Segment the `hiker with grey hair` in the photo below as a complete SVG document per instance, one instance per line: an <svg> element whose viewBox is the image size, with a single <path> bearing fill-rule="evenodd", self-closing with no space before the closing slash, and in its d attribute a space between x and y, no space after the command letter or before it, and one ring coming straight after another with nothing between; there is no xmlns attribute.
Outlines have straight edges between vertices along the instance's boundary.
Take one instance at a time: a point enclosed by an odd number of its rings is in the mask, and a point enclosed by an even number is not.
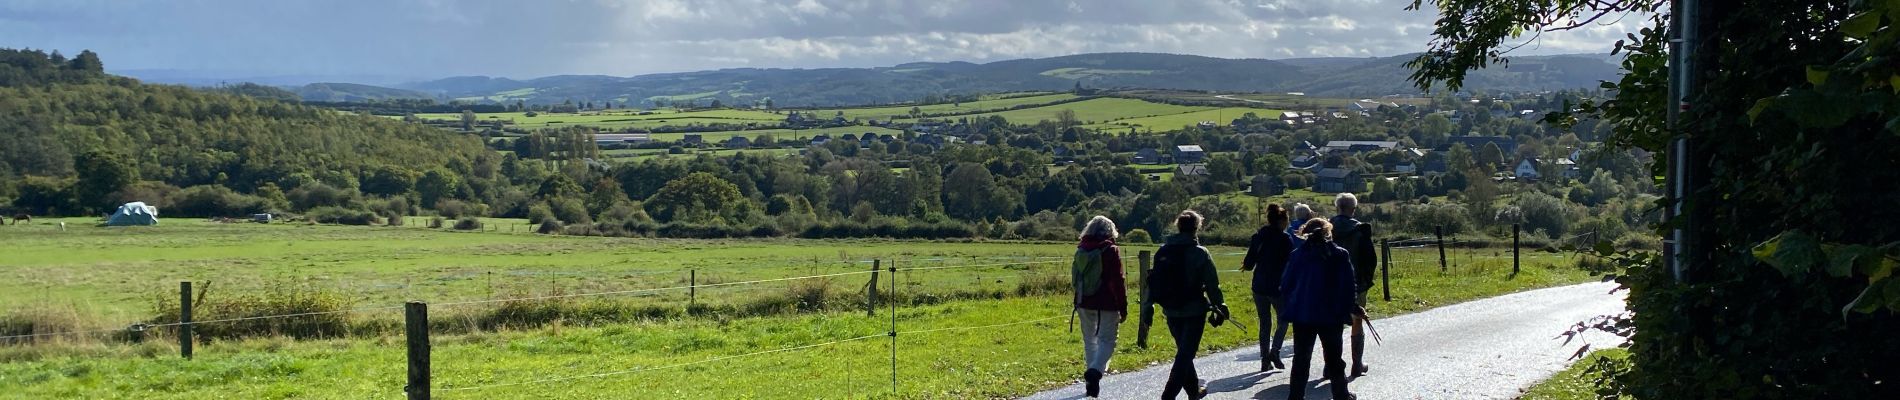
<svg viewBox="0 0 1900 400"><path fill-rule="evenodd" d="M1362 222L1356 219L1359 203L1357 197L1350 193L1339 193L1335 199L1335 206L1339 213L1330 220L1334 242L1348 252L1355 272L1355 282L1358 291L1355 296L1356 304L1363 309L1368 303L1368 294L1375 279L1378 257L1373 239L1373 229L1371 224ZM1365 375L1370 369L1364 362L1365 338L1363 316L1355 316L1351 322L1351 341L1353 367L1350 374L1355 377Z"/></svg>
<svg viewBox="0 0 1900 400"><path fill-rule="evenodd" d="M1172 368L1162 394L1162 399L1172 399L1185 390L1191 400L1207 397L1207 390L1199 378L1193 363L1207 323L1219 328L1231 317L1219 285L1218 273L1208 250L1200 245L1198 238L1204 219L1198 212L1187 210L1178 215L1175 221L1177 233L1167 238L1166 242L1154 255L1153 268L1147 277L1150 300L1161 306L1170 333L1176 345L1176 351Z"/></svg>
<svg viewBox="0 0 1900 400"><path fill-rule="evenodd" d="M1304 203L1295 203L1292 209L1290 217L1291 225L1285 229L1285 233L1292 239L1292 247L1296 249L1300 247L1303 243L1303 236L1297 232L1305 222L1315 217L1314 213L1310 206Z"/></svg>
<svg viewBox="0 0 1900 400"><path fill-rule="evenodd" d="M1125 277L1120 252L1114 241L1119 237L1114 222L1103 216L1095 216L1083 227L1072 265L1072 281L1075 292L1074 309L1080 317L1086 369L1083 375L1087 397L1094 398L1099 396L1099 383L1115 350L1119 324L1127 319L1127 303Z"/></svg>

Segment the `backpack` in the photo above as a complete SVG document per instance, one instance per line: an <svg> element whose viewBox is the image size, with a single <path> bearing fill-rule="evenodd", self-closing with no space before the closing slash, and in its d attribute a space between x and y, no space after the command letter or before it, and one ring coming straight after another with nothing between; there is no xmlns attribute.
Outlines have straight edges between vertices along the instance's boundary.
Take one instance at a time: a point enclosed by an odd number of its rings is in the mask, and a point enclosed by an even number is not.
<svg viewBox="0 0 1900 400"><path fill-rule="evenodd" d="M1077 250L1072 266L1072 281L1077 299L1094 295L1103 286L1101 280L1103 269L1102 254L1106 248L1091 250Z"/></svg>
<svg viewBox="0 0 1900 400"><path fill-rule="evenodd" d="M1166 245L1157 251L1154 261L1154 268L1150 270L1147 279L1150 300L1154 303L1166 308L1181 308L1192 304L1196 301L1203 301L1198 275L1192 273L1186 263L1187 252L1195 246L1177 245Z"/></svg>

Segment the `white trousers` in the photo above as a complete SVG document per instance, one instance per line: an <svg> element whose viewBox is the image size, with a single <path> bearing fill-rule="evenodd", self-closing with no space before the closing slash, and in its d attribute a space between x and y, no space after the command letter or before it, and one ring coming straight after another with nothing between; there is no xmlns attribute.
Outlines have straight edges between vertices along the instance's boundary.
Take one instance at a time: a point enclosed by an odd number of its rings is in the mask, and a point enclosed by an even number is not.
<svg viewBox="0 0 1900 400"><path fill-rule="evenodd" d="M1083 309L1078 309L1080 323L1077 329L1081 334L1084 347L1085 361L1087 368L1106 372L1109 361L1115 352L1118 330L1121 319L1121 312Z"/></svg>

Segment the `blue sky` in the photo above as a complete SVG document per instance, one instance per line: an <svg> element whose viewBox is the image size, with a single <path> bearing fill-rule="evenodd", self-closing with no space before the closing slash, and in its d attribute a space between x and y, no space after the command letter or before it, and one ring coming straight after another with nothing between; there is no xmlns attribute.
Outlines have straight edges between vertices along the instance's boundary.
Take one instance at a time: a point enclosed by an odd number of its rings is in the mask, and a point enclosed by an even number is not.
<svg viewBox="0 0 1900 400"><path fill-rule="evenodd" d="M872 0L613 0L484 1L420 0L0 0L0 46L101 52L109 70L172 70L211 75L312 75L429 78L464 75L483 75L525 78L562 74L630 75L741 67L850 67L885 66L914 61L985 61L1109 51L1168 52L1232 58L1356 57L1385 56L1421 51L1429 40L1434 11L1405 11L1406 0L1293 1L1289 0L944 0L922 1ZM1641 18L1632 17L1618 23L1544 36L1520 54L1607 53L1609 43L1635 29Z"/></svg>

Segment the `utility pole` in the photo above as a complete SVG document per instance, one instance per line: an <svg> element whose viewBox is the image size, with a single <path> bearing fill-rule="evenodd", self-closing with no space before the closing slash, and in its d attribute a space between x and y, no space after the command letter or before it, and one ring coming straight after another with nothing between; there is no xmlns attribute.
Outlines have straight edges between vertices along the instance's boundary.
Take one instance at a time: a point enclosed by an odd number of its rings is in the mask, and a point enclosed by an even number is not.
<svg viewBox="0 0 1900 400"><path fill-rule="evenodd" d="M1681 113L1692 107L1689 98L1696 88L1696 53L1700 36L1699 18L1702 8L1699 0L1673 0L1671 4L1671 25L1669 30L1670 66L1669 82L1670 102L1667 112L1667 121L1669 128L1683 133L1686 124ZM1674 203L1664 209L1664 220L1680 219L1665 241L1663 256L1677 282L1682 281L1685 264L1694 257L1691 249L1694 220L1685 204L1694 192L1694 181L1698 176L1692 153L1692 139L1685 133L1671 141L1666 175L1668 192Z"/></svg>

